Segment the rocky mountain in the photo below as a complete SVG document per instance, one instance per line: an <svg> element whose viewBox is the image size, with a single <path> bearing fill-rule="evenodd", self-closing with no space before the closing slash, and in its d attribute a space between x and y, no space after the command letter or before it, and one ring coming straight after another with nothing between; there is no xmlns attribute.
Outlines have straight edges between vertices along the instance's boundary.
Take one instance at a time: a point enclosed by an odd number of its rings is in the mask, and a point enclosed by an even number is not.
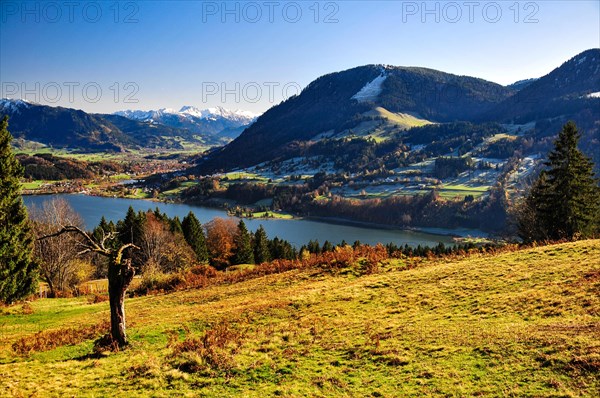
<svg viewBox="0 0 600 398"><path fill-rule="evenodd" d="M224 144L223 140L212 136L195 133L183 128L173 127L154 122L133 120L119 115L89 114L83 111L69 108L46 106L22 100L2 99L0 103L0 117L6 114L9 118L10 130L14 137L37 142L59 148L66 148L92 152L97 151L122 151L128 149L160 149L179 150L184 148L181 142L186 142L204 147Z"/></svg>
<svg viewBox="0 0 600 398"><path fill-rule="evenodd" d="M255 121L258 115L248 111L235 110L234 111L219 107L204 109L200 109L193 106L184 106L178 111L167 108L156 110L145 111L137 110L129 110L116 112L115 115L122 116L134 120L163 125L188 130L192 133L213 137L215 139L222 139L225 143L238 136L241 132Z"/></svg>

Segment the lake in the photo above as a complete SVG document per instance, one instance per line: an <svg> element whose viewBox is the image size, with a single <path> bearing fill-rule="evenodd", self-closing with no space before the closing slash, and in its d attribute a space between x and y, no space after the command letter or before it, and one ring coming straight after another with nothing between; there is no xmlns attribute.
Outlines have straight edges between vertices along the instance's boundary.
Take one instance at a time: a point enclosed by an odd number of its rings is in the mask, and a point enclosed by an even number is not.
<svg viewBox="0 0 600 398"><path fill-rule="evenodd" d="M327 240L335 244L340 243L343 239L350 244L357 240L363 243L372 244L393 242L398 245L436 245L440 242L447 244L454 243L450 236L411 231L392 229L382 229L303 219L244 219L248 229L254 231L262 224L270 238L278 237L286 240L298 247L306 243L310 240L318 240L321 244ZM181 219L192 211L203 224L216 217L229 218L225 210L185 204L178 204L155 202L146 200L100 197L77 194L57 194L51 195L24 196L24 202L29 207L34 205L40 207L44 201L56 198L62 198L68 201L74 210L80 214L85 222L86 228L90 230L97 226L102 216L115 222L124 217L130 205L137 211L159 208L164 213L171 217L177 216ZM456 231L447 231L451 233Z"/></svg>

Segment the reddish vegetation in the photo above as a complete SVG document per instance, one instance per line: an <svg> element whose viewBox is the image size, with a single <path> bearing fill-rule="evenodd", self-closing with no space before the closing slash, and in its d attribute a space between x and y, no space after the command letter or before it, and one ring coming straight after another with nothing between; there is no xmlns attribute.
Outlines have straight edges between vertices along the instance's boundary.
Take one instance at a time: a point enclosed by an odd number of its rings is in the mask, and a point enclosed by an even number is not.
<svg viewBox="0 0 600 398"><path fill-rule="evenodd" d="M244 335L244 331L231 327L227 321L216 324L213 328L207 330L202 338L188 337L183 342L177 342L176 335L171 335L169 345L173 350L170 357L174 366L183 371L190 373L194 373L206 370L211 370L227 372L234 367L234 362L233 357L237 352L241 346Z"/></svg>
<svg viewBox="0 0 600 398"><path fill-rule="evenodd" d="M28 355L33 352L47 351L61 346L78 344L84 341L98 337L107 332L110 328L110 322L104 321L94 325L77 328L66 328L51 330L47 330L41 331L35 334L23 337L16 341L12 346L13 350L19 355Z"/></svg>
<svg viewBox="0 0 600 398"><path fill-rule="evenodd" d="M163 279L149 283L143 283L133 291L133 295L140 295L162 293L197 288L226 283L235 283L254 278L299 269L312 269L336 273L344 269L351 269L358 274L370 274L378 272L380 265L386 261L394 258L405 260L403 267L407 269L415 267L419 262L423 261L423 257L407 257L399 251L394 252L390 255L386 247L380 244L375 246L361 245L354 247L349 246L337 247L332 251L315 254L306 253L300 259L290 260L279 259L239 271L225 272L220 272L210 266L197 266L178 273L166 275ZM468 256L484 254L494 254L499 252L516 250L520 247L516 245L507 245L499 248L487 247L459 250L450 254L436 255L432 251L428 253L427 259L456 259Z"/></svg>

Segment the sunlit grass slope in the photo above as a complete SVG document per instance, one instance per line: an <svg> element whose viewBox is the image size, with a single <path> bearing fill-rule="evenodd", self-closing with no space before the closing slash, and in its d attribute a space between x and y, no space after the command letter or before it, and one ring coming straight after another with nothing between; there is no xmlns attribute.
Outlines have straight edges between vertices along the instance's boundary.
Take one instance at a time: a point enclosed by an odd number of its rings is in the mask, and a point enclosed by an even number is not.
<svg viewBox="0 0 600 398"><path fill-rule="evenodd" d="M5 308L1 318L0 391L1 396L140 396L200 396L289 397L320 396L375 397L432 396L597 397L600 392L600 241L585 241L451 261L425 261L408 270L401 260L384 266L376 274L360 276L344 271L335 274L314 270L293 271L238 283L170 294L129 299L126 304L132 344L128 350L93 357L91 340L19 357L11 349L12 343L39 330L77 328L94 325L108 318L108 303L89 304L85 299L38 300L30 304L34 313L24 314L20 307Z"/></svg>

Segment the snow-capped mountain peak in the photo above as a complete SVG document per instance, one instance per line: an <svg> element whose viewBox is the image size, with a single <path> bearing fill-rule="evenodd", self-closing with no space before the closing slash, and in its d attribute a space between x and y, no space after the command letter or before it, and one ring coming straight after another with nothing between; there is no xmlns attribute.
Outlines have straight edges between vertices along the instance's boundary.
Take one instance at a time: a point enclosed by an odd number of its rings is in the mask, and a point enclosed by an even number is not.
<svg viewBox="0 0 600 398"><path fill-rule="evenodd" d="M205 109L200 109L194 106L186 105L177 110L166 108L146 111L142 110L127 110L116 112L114 114L134 120L141 121L153 124L160 124L177 128L183 128L195 133L218 135L222 134L229 139L234 138L242 132L247 127L256 121L258 115L248 111L238 110L230 110L219 106Z"/></svg>
<svg viewBox="0 0 600 398"><path fill-rule="evenodd" d="M220 119L225 119L233 121L240 122L245 124L253 122L259 115L249 111L239 110L230 110L220 106L204 109L200 109L194 106L186 105L181 108L177 111L171 108L164 108L157 110L144 111L142 110L128 110L115 112L116 115L123 116L132 119L144 121L156 121L162 117L172 115L187 118L193 118L213 120Z"/></svg>
<svg viewBox="0 0 600 398"><path fill-rule="evenodd" d="M36 104L30 101L21 99L16 99L2 98L0 101L0 110L4 112L11 113L19 112L23 108L28 108L32 104Z"/></svg>

